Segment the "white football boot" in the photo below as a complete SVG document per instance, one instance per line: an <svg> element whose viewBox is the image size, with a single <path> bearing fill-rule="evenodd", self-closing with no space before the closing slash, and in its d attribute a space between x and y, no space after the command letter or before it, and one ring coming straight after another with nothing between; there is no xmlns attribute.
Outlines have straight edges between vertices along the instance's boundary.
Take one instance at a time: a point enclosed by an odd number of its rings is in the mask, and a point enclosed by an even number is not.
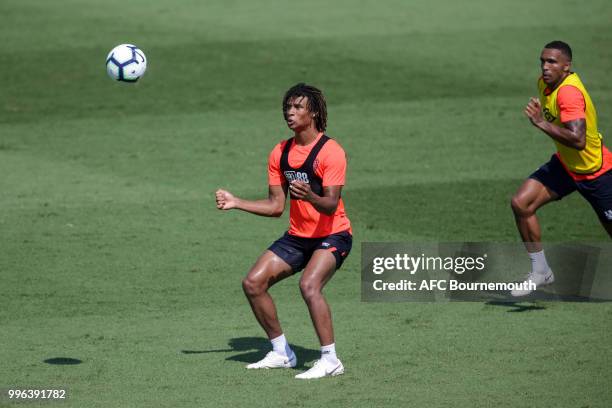
<svg viewBox="0 0 612 408"><path fill-rule="evenodd" d="M539 287L551 284L554 282L554 275L551 269L547 269L546 273L542 273L530 272L527 276L525 280L522 284L523 288L521 289L516 289L511 291L511 296L518 297L525 296L533 292L533 290L529 289L529 282L535 283L536 287Z"/></svg>
<svg viewBox="0 0 612 408"><path fill-rule="evenodd" d="M297 359L295 353L291 352L291 356L285 356L278 353L274 351L270 351L263 359L257 362L250 364L245 367L248 369L262 369L285 368L291 368L295 367L297 363Z"/></svg>
<svg viewBox="0 0 612 408"><path fill-rule="evenodd" d="M321 360L317 360L314 364L312 368L302 373L295 376L296 379L315 379L322 378L328 376L336 376L344 374L344 367L339 359L337 365L333 365L325 361Z"/></svg>

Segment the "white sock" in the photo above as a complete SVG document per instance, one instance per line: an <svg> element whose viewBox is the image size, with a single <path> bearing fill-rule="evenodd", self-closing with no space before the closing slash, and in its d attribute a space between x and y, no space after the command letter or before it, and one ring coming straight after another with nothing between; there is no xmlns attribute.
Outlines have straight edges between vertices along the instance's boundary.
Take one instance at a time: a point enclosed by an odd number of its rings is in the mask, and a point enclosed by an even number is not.
<svg viewBox="0 0 612 408"><path fill-rule="evenodd" d="M321 347L321 360L325 361L333 365L339 364L338 363L338 361L335 348L335 343L332 343L332 344L324 346Z"/></svg>
<svg viewBox="0 0 612 408"><path fill-rule="evenodd" d="M270 340L272 344L273 350L277 353L287 357L293 352L291 350L283 333L281 335L275 338Z"/></svg>
<svg viewBox="0 0 612 408"><path fill-rule="evenodd" d="M528 253L532 263L532 272L536 273L543 274L547 273L550 269L547 263L545 255L543 250L538 252Z"/></svg>

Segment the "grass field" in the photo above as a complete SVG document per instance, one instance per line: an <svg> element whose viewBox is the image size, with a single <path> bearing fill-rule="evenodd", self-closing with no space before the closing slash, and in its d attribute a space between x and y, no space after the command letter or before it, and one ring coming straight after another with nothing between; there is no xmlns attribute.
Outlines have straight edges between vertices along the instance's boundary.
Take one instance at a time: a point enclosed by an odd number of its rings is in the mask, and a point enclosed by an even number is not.
<svg viewBox="0 0 612 408"><path fill-rule="evenodd" d="M552 39L563 39L573 45L575 65L597 106L602 134L612 134L612 86L608 76L612 60L612 3L598 0L582 5L574 1L352 1L288 3L279 1L167 1L3 0L0 4L0 370L0 388L67 387L70 399L56 406L84 407L306 406L501 407L611 407L612 305L608 303L437 304L419 303L360 303L360 243L370 241L518 241L508 201L520 182L553 153L553 144L530 126L522 114L523 106L535 92L541 46ZM334 314L338 351L348 371L343 377L307 383L292 379L297 371L246 372L244 365L263 356L269 347L242 294L240 282L255 258L286 229L287 217L272 219L215 210L213 193L219 186L251 199L266 195L266 156L275 143L289 136L279 108L284 90L300 80L316 84L326 92L329 108L329 134L341 143L349 155L348 180L343 193L356 240L353 253L325 290ZM546 241L607 241L606 236L585 200L573 195L540 213ZM303 368L319 357L318 344L294 276L272 289L286 335L295 348ZM138 44L150 59L147 75L134 86L113 83L104 72L103 60L114 45L126 42ZM48 364L53 357L79 359L81 364ZM15 406L1 397L0 406Z"/></svg>

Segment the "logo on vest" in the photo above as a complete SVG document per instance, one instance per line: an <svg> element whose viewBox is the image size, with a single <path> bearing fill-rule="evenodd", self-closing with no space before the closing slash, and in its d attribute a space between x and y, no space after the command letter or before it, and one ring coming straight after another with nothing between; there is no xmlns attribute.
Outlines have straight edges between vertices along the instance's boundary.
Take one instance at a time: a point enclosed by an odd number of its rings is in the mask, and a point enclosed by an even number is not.
<svg viewBox="0 0 612 408"><path fill-rule="evenodd" d="M300 181L309 184L308 174L304 172L289 171L285 171L284 174L286 180L290 183L294 181Z"/></svg>
<svg viewBox="0 0 612 408"><path fill-rule="evenodd" d="M543 110L543 114L545 118L548 122L555 122L553 121L557 118L555 116L551 114L549 109L548 108L544 108Z"/></svg>
<svg viewBox="0 0 612 408"><path fill-rule="evenodd" d="M604 216L605 216L607 220L612 221L612 210L607 210L604 212Z"/></svg>

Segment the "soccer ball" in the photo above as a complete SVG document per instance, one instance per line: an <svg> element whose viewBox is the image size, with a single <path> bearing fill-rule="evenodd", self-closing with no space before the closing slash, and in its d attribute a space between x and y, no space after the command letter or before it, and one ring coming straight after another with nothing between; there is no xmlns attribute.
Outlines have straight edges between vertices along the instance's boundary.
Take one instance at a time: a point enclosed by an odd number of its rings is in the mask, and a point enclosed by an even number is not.
<svg viewBox="0 0 612 408"><path fill-rule="evenodd" d="M135 82L146 72L147 61L145 55L137 46L130 44L121 44L112 49L108 55L106 61L106 67L108 75L114 80L126 82Z"/></svg>

